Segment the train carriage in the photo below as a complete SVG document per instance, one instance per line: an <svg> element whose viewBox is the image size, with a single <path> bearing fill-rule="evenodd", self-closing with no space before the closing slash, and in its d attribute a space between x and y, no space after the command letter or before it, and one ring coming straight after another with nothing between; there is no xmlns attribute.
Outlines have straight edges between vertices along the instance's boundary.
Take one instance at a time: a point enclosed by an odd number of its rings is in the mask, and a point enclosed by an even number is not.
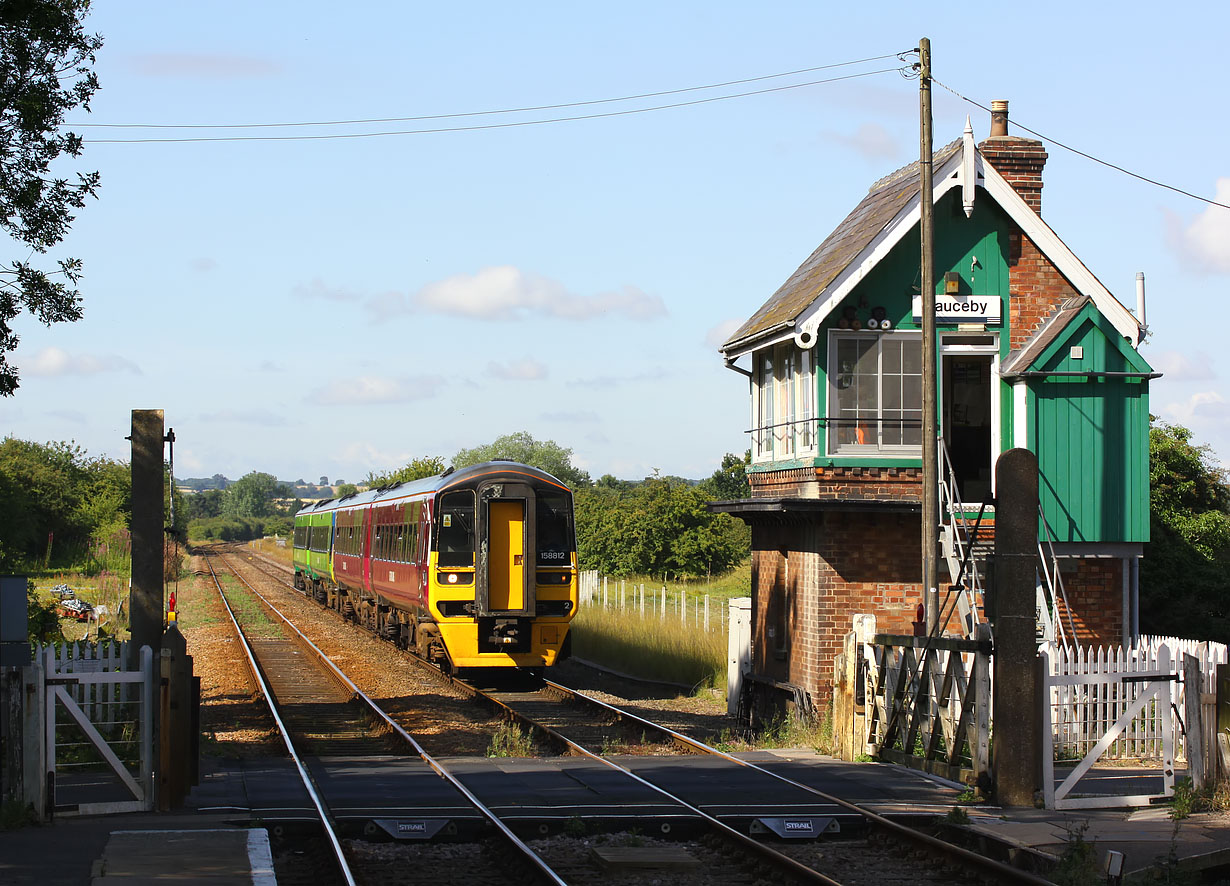
<svg viewBox="0 0 1230 886"><path fill-rule="evenodd" d="M309 505L295 515L295 585L384 637L450 667L545 667L566 657L570 648L569 625L577 606L577 568L570 489L538 468L497 460L432 477Z"/></svg>

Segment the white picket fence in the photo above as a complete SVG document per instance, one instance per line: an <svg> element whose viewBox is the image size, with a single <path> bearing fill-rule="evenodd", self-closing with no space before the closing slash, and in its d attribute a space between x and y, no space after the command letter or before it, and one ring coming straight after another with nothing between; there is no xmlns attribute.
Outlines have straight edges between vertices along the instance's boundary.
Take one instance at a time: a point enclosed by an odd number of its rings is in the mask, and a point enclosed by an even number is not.
<svg viewBox="0 0 1230 886"><path fill-rule="evenodd" d="M1073 676L1080 680L1050 686L1051 723L1056 759L1082 759L1093 749L1147 689L1148 681L1132 682L1131 674L1167 672L1173 678L1171 707L1164 711L1155 702L1142 706L1101 754L1101 759L1124 760L1157 759L1163 756L1163 717L1170 734L1175 737L1175 756L1186 759L1185 724L1180 713L1186 710L1187 693L1195 691L1201 696L1202 723L1216 723L1215 704L1203 700L1216 692L1216 665L1228 663L1228 650L1224 644L1145 635L1130 647L1067 648L1048 643L1045 649L1050 665L1048 677ZM1184 654L1193 656L1200 662L1201 686L1191 687L1180 681Z"/></svg>
<svg viewBox="0 0 1230 886"><path fill-rule="evenodd" d="M630 582L625 579L599 575L597 570L581 572L579 576L579 591L580 605L592 608L598 607L622 614L638 614L643 618L656 618L661 621L672 619L708 632L725 634L727 629L728 607L723 600L711 608L709 595L681 589L673 591L665 587Z"/></svg>

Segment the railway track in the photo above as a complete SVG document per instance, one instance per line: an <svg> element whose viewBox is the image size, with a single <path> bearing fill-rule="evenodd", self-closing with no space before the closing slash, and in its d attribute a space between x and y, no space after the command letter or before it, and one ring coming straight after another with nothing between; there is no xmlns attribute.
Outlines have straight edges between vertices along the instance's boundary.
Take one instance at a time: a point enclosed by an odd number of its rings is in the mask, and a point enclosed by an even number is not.
<svg viewBox="0 0 1230 886"><path fill-rule="evenodd" d="M767 866L791 882L852 883L959 883L964 882L1047 883L1044 879L951 845L864 808L721 751L627 711L606 704L553 681L536 682L526 674L497 680L494 685L481 685L441 674L438 668L424 664L442 678L504 710L510 716L547 735L551 745L560 752L590 758L640 783L669 803L704 823L709 833L692 849L706 855L742 855L735 868ZM770 792L808 795L813 807L823 807L851 839L797 842L768 846L745 835L746 820L739 831L726 824L738 817L688 801L686 786L655 784L651 773L640 772L634 757L680 753L703 755L731 768L709 773L706 778L735 781L734 771L742 785L755 778L772 784ZM750 828L755 832L762 819L756 819ZM619 753L618 763L609 755Z"/></svg>
<svg viewBox="0 0 1230 886"><path fill-rule="evenodd" d="M355 686L315 645L234 569L231 573L244 584L249 598L261 601L282 637L249 637L246 627L261 620L237 615L210 561L210 572L231 616L238 637L243 644L256 679L318 815L320 829L331 849L338 879L349 886L379 881L388 864L379 854L344 849L336 819L318 783L331 764L324 756L316 757L317 773L313 773L305 759L307 748L316 754L344 749L350 766L355 755L374 756L400 741L402 753L414 753L460 792L476 811L493 824L493 837L484 842L484 851L467 861L467 881L482 884L497 884L534 882L563 886L565 882L447 769L435 760L407 732ZM396 883L452 883L456 870L443 858L436 864L418 861L413 872L400 870ZM318 884L332 882L327 876L312 880Z"/></svg>

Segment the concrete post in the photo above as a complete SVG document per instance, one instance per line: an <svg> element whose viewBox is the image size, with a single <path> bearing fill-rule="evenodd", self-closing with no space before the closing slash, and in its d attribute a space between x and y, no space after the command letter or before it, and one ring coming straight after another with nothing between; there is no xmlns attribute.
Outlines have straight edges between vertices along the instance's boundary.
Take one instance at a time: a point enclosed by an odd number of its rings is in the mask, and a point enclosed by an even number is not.
<svg viewBox="0 0 1230 886"><path fill-rule="evenodd" d="M992 754L993 783L997 800L1001 806L1031 807L1042 782L1041 683L1038 665L1036 626L1036 581L1038 530L1038 472L1036 455L1019 447L1001 454L996 465L996 503L994 573L994 719L1001 727L994 730Z"/></svg>
<svg viewBox="0 0 1230 886"><path fill-rule="evenodd" d="M128 667L135 670L139 664L139 650L143 645L157 650L160 646L162 627L164 522L163 501L163 453L164 419L162 410L133 410L131 440L132 514L132 576L129 604L130 642Z"/></svg>

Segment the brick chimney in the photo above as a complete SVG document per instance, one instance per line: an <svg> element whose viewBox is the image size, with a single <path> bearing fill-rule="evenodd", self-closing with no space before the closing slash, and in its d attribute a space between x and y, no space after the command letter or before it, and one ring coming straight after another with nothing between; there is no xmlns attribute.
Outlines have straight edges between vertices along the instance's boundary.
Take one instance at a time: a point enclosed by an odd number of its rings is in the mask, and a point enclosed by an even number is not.
<svg viewBox="0 0 1230 886"><path fill-rule="evenodd" d="M1048 156L1041 141L1008 135L1008 102L1004 100L992 101L991 129L989 137L978 145L978 149L986 161L998 171L1036 213L1041 214L1042 171Z"/></svg>

